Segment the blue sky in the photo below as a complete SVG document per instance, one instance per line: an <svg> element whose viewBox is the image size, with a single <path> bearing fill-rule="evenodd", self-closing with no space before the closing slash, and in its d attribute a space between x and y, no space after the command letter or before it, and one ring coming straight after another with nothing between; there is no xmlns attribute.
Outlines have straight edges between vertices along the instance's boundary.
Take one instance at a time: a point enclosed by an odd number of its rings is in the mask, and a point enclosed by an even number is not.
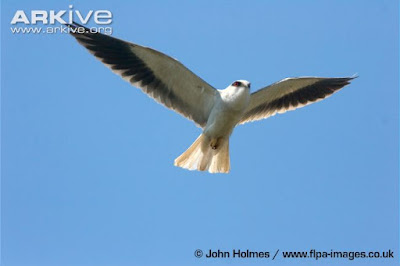
<svg viewBox="0 0 400 266"><path fill-rule="evenodd" d="M265 265L265 260L197 259L193 254L196 249L209 250L249 249L255 251L307 251L311 249L322 251L376 251L395 250L395 260L357 259L349 262L345 259L312 260L284 259L279 255L272 263L279 265L349 264L356 265L396 265L399 259L398 107L398 1L196 1L86 1L19 1L3 0L1 8L1 82L2 144L1 223L2 265ZM201 133L193 123L158 104L111 72L66 34L11 34L9 27L15 10L65 10L71 2L80 11L107 9L113 13L113 36L157 49L176 58L216 88L222 89L236 79L250 80L254 90L287 77L304 76L360 76L352 84L328 99L295 111L239 127L233 133L230 146L232 170L228 176L186 171L173 166L173 162Z"/></svg>

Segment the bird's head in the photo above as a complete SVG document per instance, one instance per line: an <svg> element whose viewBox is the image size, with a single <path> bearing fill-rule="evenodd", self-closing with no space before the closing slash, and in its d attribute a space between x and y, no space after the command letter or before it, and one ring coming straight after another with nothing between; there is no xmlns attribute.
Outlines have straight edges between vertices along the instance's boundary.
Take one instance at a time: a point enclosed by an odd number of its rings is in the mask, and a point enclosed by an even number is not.
<svg viewBox="0 0 400 266"><path fill-rule="evenodd" d="M239 88L243 88L250 89L251 83L249 81L243 80L237 80L233 82L230 86L232 87Z"/></svg>

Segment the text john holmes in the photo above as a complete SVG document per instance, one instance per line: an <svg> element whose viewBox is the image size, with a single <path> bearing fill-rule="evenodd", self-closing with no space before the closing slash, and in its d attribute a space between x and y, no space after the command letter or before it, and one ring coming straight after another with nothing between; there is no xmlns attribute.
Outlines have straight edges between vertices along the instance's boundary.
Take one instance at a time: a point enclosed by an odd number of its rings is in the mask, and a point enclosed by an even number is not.
<svg viewBox="0 0 400 266"><path fill-rule="evenodd" d="M211 249L206 253L206 258L257 258L268 258L270 257L270 253L266 251L250 251L248 248L247 250L233 249L232 252L226 251L222 251L219 249L215 251Z"/></svg>

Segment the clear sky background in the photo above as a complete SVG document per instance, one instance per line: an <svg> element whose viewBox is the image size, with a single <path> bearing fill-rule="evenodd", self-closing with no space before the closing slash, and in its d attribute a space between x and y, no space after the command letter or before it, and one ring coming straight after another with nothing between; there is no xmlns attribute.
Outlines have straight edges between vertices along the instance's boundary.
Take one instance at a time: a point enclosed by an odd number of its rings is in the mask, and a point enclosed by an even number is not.
<svg viewBox="0 0 400 266"><path fill-rule="evenodd" d="M399 260L398 141L398 1L167 1L162 2L144 1L21 1L1 0L1 27L2 196L2 265L260 265L271 263L275 265L396 265ZM222 89L236 79L251 80L253 91L286 77L307 76L341 77L358 74L359 78L332 97L310 106L237 128L231 138L231 174L223 175L187 171L173 166L173 162L202 132L191 122L158 104L106 68L67 34L11 34L10 22L16 10L64 10L71 4L79 11L107 9L113 12L113 36L157 49L176 58L216 88ZM230 250L234 248L258 251L307 251L311 249L322 251L395 251L395 260L331 259L316 262L312 259L284 259L279 254L274 261L259 259L196 259L193 253L197 249Z"/></svg>

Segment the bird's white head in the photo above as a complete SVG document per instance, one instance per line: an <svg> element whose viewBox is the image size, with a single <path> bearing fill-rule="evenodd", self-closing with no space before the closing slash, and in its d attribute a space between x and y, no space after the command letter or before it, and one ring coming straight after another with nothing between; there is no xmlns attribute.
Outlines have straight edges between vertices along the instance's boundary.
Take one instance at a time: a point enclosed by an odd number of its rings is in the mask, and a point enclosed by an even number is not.
<svg viewBox="0 0 400 266"><path fill-rule="evenodd" d="M231 87L239 88L243 88L250 89L251 85L252 84L248 81L244 80L237 80L233 82L230 86Z"/></svg>

